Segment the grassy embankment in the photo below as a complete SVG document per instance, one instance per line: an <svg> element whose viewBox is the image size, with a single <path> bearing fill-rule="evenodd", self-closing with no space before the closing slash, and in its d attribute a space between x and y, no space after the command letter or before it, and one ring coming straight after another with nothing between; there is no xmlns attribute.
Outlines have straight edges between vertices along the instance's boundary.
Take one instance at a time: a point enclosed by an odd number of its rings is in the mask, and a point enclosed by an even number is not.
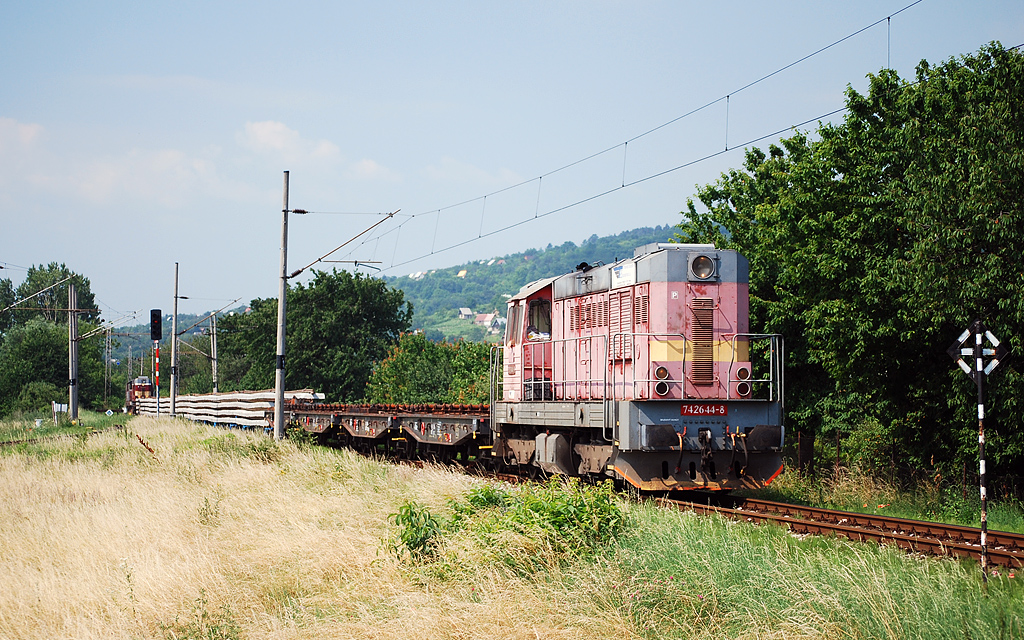
<svg viewBox="0 0 1024 640"><path fill-rule="evenodd" d="M124 424L128 421L129 417L121 413L114 413L110 416L84 409L80 410L78 423L72 425L66 414L59 414L56 424L50 411L46 409L26 414L20 414L0 420L0 443L63 436L72 436L86 434Z"/></svg>
<svg viewBox="0 0 1024 640"><path fill-rule="evenodd" d="M832 470L816 478L807 478L795 473L782 474L767 490L745 494L771 500L840 510L946 523L980 528L980 499L978 486L958 487L933 481L920 483L912 490L901 489L892 483L841 467L838 472ZM988 529L1024 533L1024 505L1013 500L995 501L989 500L987 513Z"/></svg>
<svg viewBox="0 0 1024 640"><path fill-rule="evenodd" d="M985 598L975 564L910 557L898 550L819 538L798 539L777 526L764 527L622 503L597 489L551 486L522 489L488 486L476 479L434 467L387 466L346 452L307 447L165 419L136 418L127 429L0 450L0 638L214 638L413 637L436 638L965 638L1024 637L1024 586L1005 572L991 581Z"/></svg>

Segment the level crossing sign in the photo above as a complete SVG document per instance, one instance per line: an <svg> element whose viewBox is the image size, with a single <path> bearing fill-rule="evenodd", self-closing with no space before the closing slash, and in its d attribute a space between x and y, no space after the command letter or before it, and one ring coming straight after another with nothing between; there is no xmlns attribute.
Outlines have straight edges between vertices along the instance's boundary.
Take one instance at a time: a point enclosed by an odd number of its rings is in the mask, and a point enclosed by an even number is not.
<svg viewBox="0 0 1024 640"><path fill-rule="evenodd" d="M964 331L950 347L947 352L960 368L977 383L979 374L989 375L1009 354L1009 349L996 338L984 325L980 320L975 320L968 329ZM970 358L971 365L964 361L964 357ZM983 345L986 340L990 346Z"/></svg>
<svg viewBox="0 0 1024 640"><path fill-rule="evenodd" d="M985 438L984 428L985 410L983 383L986 377L1003 361L1009 356L1009 349L999 341L991 331L987 330L981 320L975 320L968 329L963 332L949 348L947 352L963 371L972 378L976 385L978 402L979 484L981 504L980 524L981 534L981 566L984 583L987 589L988 560L987 553L987 498L986 475Z"/></svg>

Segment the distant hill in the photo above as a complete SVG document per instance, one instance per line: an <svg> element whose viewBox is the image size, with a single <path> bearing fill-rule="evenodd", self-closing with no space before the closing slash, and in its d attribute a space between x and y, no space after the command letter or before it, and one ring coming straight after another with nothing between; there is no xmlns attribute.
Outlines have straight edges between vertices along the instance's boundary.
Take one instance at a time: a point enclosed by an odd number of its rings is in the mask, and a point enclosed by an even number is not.
<svg viewBox="0 0 1024 640"><path fill-rule="evenodd" d="M605 237L592 236L578 245L570 241L558 246L550 245L546 247L401 277L385 277L388 284L404 292L407 300L413 302L413 328L422 330L432 340L467 338L476 341L497 338L483 327L474 324L472 319L458 319L459 308L468 308L474 313L488 314L496 311L503 318L507 298L528 282L573 271L580 262L597 263L610 263L620 258L632 256L635 248L648 243L669 241L675 227L665 226L640 228ZM147 323L116 329L113 356L117 360L126 359L131 345L133 357L150 353L152 346ZM183 330L204 317L205 314L178 314L179 330ZM168 310L164 310L163 337L168 340L171 330L171 323ZM247 306L243 305L222 313L244 313ZM208 326L208 321L188 332L197 333ZM165 368L165 377L169 375L168 363Z"/></svg>
<svg viewBox="0 0 1024 640"><path fill-rule="evenodd" d="M113 342L112 357L117 360L126 359L131 346L132 355L137 358L142 352L148 354L154 345L150 339L150 328L149 323L133 325L119 327L113 331ZM209 320L205 320L197 326L191 327L213 311L200 314L178 313L178 328L179 332L192 327L182 338L186 338L190 335L202 333L209 329ZM169 340L172 327L171 312L164 310L162 325L162 340ZM248 305L242 305L234 309L221 312L217 318L233 313L243 313ZM169 376L169 352L161 355L168 358L165 363L164 376ZM150 364L147 360L146 366L148 371Z"/></svg>
<svg viewBox="0 0 1024 640"><path fill-rule="evenodd" d="M467 308L476 313L490 313L496 311L504 317L507 298L528 282L573 271L580 262L608 264L618 259L632 256L635 248L648 243L668 241L672 237L674 226L664 226L640 228L605 237L592 236L578 245L570 241L558 246L549 244L546 248L537 249L405 276L385 278L389 285L404 291L407 300L413 303L413 327L424 331L431 340L466 338L479 341L487 338L487 331L469 319L458 319L458 309Z"/></svg>

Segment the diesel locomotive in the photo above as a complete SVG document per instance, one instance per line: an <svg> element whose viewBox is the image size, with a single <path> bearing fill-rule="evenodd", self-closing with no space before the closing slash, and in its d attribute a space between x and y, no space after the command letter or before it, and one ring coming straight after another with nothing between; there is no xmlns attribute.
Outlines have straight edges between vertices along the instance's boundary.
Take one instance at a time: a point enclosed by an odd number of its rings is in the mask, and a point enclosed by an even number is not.
<svg viewBox="0 0 1024 640"><path fill-rule="evenodd" d="M615 480L640 491L719 490L766 487L781 471L784 436L783 371L784 343L781 335L751 333L749 320L748 261L736 251L717 249L712 245L657 243L638 247L632 257L606 265L580 264L573 272L527 284L508 300L506 333L501 345L492 348L490 367L491 403L487 406L399 406L290 403L285 414L290 422L366 451L399 456L465 460L498 469Z"/></svg>

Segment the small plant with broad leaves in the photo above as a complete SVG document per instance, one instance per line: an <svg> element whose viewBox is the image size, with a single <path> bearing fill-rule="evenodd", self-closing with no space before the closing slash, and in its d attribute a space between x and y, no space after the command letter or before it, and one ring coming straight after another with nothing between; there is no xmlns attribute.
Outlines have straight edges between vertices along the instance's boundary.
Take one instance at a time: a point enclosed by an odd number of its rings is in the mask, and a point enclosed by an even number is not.
<svg viewBox="0 0 1024 640"><path fill-rule="evenodd" d="M399 509L397 513L391 514L389 518L399 529L398 535L389 539L386 543L387 548L401 558L406 556L415 561L433 555L437 548L439 536L445 529L445 523L431 512L424 506L412 501L407 501Z"/></svg>

